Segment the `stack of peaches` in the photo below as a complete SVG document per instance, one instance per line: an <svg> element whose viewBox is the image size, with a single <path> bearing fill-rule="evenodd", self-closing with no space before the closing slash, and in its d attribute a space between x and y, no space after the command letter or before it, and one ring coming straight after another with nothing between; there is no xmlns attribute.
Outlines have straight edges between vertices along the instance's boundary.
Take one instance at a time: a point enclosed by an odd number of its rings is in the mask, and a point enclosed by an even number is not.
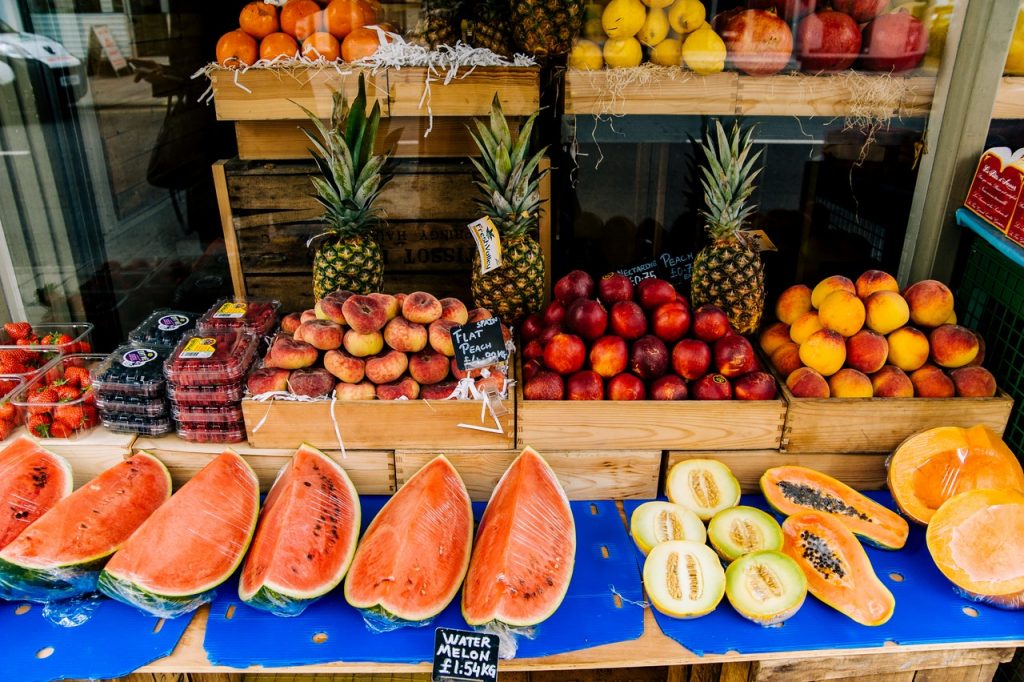
<svg viewBox="0 0 1024 682"><path fill-rule="evenodd" d="M301 57L313 61L323 60L333 62L339 59L350 62L370 56L380 48L380 34L375 28L380 8L375 0L332 0L324 8L315 0L289 0L282 8L259 0L244 5L239 17L239 28L223 35L216 45L216 56L218 64L231 68L250 66L259 59L270 60ZM396 27L381 23L380 29L396 33Z"/></svg>
<svg viewBox="0 0 1024 682"><path fill-rule="evenodd" d="M336 291L319 300L313 309L286 315L259 369L250 374L247 384L249 394L258 395L273 392L284 392L314 398L329 396L333 390L339 400L406 399L447 399L455 391L458 380L471 376L480 392L491 386L501 393L505 383L503 372L493 368L483 377L479 369L467 372L458 369L450 330L470 322L491 317L491 312L481 308L470 310L457 298L437 298L429 293L357 295L346 291Z"/></svg>
<svg viewBox="0 0 1024 682"><path fill-rule="evenodd" d="M842 276L829 276L812 289L804 285L791 286L781 294L774 309L778 321L761 331L760 345L795 396L809 398L923 397L927 398L990 397L996 394L996 379L980 365L984 358L984 341L976 332L956 324L953 294L945 284L935 280L919 281L900 292L896 279L881 270L868 270L854 281Z"/></svg>

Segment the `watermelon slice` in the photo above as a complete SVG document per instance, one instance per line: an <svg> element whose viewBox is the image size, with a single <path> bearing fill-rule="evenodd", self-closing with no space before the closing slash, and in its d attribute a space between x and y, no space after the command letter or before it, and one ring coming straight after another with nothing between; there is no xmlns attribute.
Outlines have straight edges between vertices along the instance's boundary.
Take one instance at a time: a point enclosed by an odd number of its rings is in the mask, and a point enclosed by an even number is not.
<svg viewBox="0 0 1024 682"><path fill-rule="evenodd" d="M190 612L213 598L215 588L228 579L241 562L255 529L259 506L259 487L256 475L246 462L235 452L227 450L216 457L152 514L111 558L99 576L99 590L105 594L156 616L171 618Z"/></svg>
<svg viewBox="0 0 1024 682"><path fill-rule="evenodd" d="M473 522L470 498L460 475L444 456L438 456L411 477L384 506L368 527L359 545L345 582L345 597L354 608L381 611L386 618L415 622L427 620L439 614L457 594L468 567L472 543Z"/></svg>
<svg viewBox="0 0 1024 682"><path fill-rule="evenodd" d="M464 618L469 625L485 625L494 621L515 627L528 627L542 622L555 612L566 594L573 571L576 545L574 520L568 500L552 469L536 451L527 446L498 481L480 523L472 559L463 590L462 609Z"/></svg>
<svg viewBox="0 0 1024 682"><path fill-rule="evenodd" d="M44 602L59 600L95 591L99 573L108 559L151 514L171 496L171 481L169 472L159 460L147 453L140 453L111 467L67 497L61 500L0 552L0 590L13 598Z"/></svg>
<svg viewBox="0 0 1024 682"><path fill-rule="evenodd" d="M43 448L29 438L19 437L0 452L0 535L0 549L4 548L32 523L63 498L71 494L73 487L73 478L70 465L64 458Z"/></svg>
<svg viewBox="0 0 1024 682"><path fill-rule="evenodd" d="M318 598L332 590L341 582L351 563L356 548L360 526L360 504L357 492L346 473L332 458L304 443L285 467L266 498L258 527L239 580L238 592L241 599L251 606L283 616L297 616Z"/></svg>

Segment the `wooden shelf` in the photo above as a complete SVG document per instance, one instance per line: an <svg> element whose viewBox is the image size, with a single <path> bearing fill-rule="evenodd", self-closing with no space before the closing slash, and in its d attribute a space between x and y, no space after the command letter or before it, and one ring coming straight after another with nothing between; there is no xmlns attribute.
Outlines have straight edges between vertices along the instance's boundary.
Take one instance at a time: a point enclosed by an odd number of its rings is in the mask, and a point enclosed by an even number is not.
<svg viewBox="0 0 1024 682"><path fill-rule="evenodd" d="M992 119L1024 119L1024 77L1002 77L1000 82L992 115Z"/></svg>

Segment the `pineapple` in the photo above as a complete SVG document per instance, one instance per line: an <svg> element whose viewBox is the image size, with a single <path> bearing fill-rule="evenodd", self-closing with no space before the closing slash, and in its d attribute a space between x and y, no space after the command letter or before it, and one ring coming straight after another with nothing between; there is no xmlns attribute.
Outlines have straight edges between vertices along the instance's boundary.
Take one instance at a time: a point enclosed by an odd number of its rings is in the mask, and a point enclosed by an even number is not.
<svg viewBox="0 0 1024 682"><path fill-rule="evenodd" d="M417 24L411 34L412 42L434 49L441 45L454 46L460 37L460 22L459 17L463 4L462 0L429 0L423 3Z"/></svg>
<svg viewBox="0 0 1024 682"><path fill-rule="evenodd" d="M517 47L527 53L541 57L565 54L570 52L573 42L580 32L584 11L585 0L510 0L511 16L514 31L513 36Z"/></svg>
<svg viewBox="0 0 1024 682"><path fill-rule="evenodd" d="M514 54L514 46L512 42L512 27L507 3L502 0L487 0L474 5L474 16L470 19L463 20L462 25L463 41L473 47L486 48L497 54L508 58Z"/></svg>
<svg viewBox="0 0 1024 682"><path fill-rule="evenodd" d="M537 113L530 116L516 136L512 135L497 95L493 99L489 125L475 119L476 132L469 131L481 153L480 160L470 157L480 176L477 184L485 198L477 201L477 205L491 219L501 238L502 266L486 274L480 274L480 254L474 253L471 289L475 306L489 309L504 321L515 325L527 315L540 309L544 298L544 254L532 233L538 228L541 202L539 191L540 180L548 171L538 172L538 165L546 150L546 146L530 158L528 154L531 133Z"/></svg>
<svg viewBox="0 0 1024 682"><path fill-rule="evenodd" d="M692 268L691 294L693 306L713 304L723 309L739 334L749 334L757 330L763 312L765 295L763 266L759 251L743 225L757 208L748 202L755 188L753 183L763 169L754 167L762 152L752 153L752 128L743 133L737 123L728 136L720 122L716 121L715 136L708 132L702 145L708 164L702 168L706 210L702 211L711 243L696 255Z"/></svg>
<svg viewBox="0 0 1024 682"><path fill-rule="evenodd" d="M360 75L357 95L351 105L340 91L334 93L330 130L309 110L303 108L319 135L304 131L313 145L311 153L323 177L312 177L317 200L325 209L323 219L327 226L324 232L309 241L317 244L313 263L313 289L316 300L335 290L347 290L362 294L381 291L383 283L383 255L374 233L380 221L380 212L372 207L387 180L383 173L388 156L372 154L380 119L380 105L376 100L368 116L364 76Z"/></svg>

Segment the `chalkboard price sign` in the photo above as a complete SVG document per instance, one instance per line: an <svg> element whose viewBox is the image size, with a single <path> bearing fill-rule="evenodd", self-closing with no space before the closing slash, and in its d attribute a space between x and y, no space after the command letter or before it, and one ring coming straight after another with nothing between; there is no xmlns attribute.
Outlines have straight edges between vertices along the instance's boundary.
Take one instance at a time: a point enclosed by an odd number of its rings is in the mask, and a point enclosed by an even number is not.
<svg viewBox="0 0 1024 682"><path fill-rule="evenodd" d="M634 285L644 279L655 278L660 278L668 281L681 291L687 290L691 276L692 266L694 257L692 253L675 254L664 251L655 258L615 271L630 278Z"/></svg>
<svg viewBox="0 0 1024 682"><path fill-rule="evenodd" d="M499 640L497 635L471 631L447 628L436 628L435 637L432 676L432 682L464 681L469 682L496 682L499 650Z"/></svg>
<svg viewBox="0 0 1024 682"><path fill-rule="evenodd" d="M456 363L460 370L477 369L508 360L509 355L502 332L500 320L495 316L453 328L451 332Z"/></svg>

